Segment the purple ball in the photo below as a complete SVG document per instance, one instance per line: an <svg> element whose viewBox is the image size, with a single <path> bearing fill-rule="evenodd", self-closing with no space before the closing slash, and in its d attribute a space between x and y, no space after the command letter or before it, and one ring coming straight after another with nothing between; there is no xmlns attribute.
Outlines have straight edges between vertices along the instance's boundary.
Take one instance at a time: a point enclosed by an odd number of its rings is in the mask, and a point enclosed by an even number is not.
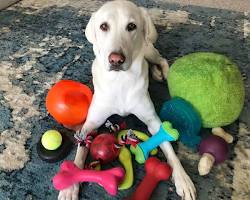
<svg viewBox="0 0 250 200"><path fill-rule="evenodd" d="M228 145L226 141L220 137L218 136L212 135L202 141L199 146L198 148L201 155L205 153L208 153L214 156L215 160L215 163L218 164L223 162L227 159L229 150Z"/></svg>

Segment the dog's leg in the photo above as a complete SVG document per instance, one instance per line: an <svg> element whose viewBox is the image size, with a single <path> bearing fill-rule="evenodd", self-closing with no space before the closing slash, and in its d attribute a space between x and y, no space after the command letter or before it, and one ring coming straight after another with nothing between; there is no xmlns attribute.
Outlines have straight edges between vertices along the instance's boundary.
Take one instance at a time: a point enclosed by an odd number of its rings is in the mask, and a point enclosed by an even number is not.
<svg viewBox="0 0 250 200"><path fill-rule="evenodd" d="M75 184L65 189L60 191L58 196L58 200L78 200L79 190L79 184ZM83 168L84 166L85 161L88 153L88 149L86 147L82 147L79 145L78 144L77 151L74 162L79 168Z"/></svg>
<svg viewBox="0 0 250 200"><path fill-rule="evenodd" d="M112 115L111 111L112 109L104 103L103 103L101 99L96 100L94 97L89 108L87 118L81 130L81 135L83 135L85 136L92 131L100 127L105 121L108 117Z"/></svg>
<svg viewBox="0 0 250 200"><path fill-rule="evenodd" d="M164 79L166 80L169 69L169 66L167 60L161 56L157 49L154 47L152 43L148 43L145 48L145 59L149 61L150 63L154 64L151 69L153 78L158 81L163 81Z"/></svg>
<svg viewBox="0 0 250 200"><path fill-rule="evenodd" d="M86 121L82 127L81 132L82 135L85 135L96 129L104 123L107 118L111 115L110 110L108 107L98 105L94 99L94 97L91 104L91 105L89 109L88 114ZM79 184L75 184L71 186L70 187L60 191L58 196L58 200L78 200L79 192ZM74 162L78 167L82 169L84 166L85 161L88 153L88 149L79 145L78 144L77 151Z"/></svg>
<svg viewBox="0 0 250 200"><path fill-rule="evenodd" d="M173 169L172 177L176 187L176 191L178 195L182 197L182 199L187 200L195 200L196 198L196 190L193 183L190 178L186 173L182 166L171 145L170 142L165 142L160 145L160 147L163 152L169 163ZM143 122L147 125L149 131L152 135L156 133L159 129L161 124L161 122L155 111L153 104L150 98L145 98L145 100L139 104L138 105L133 113Z"/></svg>

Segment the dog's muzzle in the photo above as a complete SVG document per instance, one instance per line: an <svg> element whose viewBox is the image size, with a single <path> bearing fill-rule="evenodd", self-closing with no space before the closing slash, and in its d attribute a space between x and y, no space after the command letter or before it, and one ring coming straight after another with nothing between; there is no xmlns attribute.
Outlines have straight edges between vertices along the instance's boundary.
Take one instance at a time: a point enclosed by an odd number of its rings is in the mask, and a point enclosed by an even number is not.
<svg viewBox="0 0 250 200"><path fill-rule="evenodd" d="M111 65L109 69L109 71L125 71L122 66L118 65L120 66L112 65Z"/></svg>

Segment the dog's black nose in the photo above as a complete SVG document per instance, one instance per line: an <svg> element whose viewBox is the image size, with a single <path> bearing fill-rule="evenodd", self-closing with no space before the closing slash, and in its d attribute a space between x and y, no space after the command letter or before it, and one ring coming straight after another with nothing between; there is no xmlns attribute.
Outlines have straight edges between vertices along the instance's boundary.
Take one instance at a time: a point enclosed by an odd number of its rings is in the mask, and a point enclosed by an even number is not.
<svg viewBox="0 0 250 200"><path fill-rule="evenodd" d="M113 66L118 66L122 65L125 61L126 57L125 59L125 56L121 53L112 52L109 56L109 63Z"/></svg>

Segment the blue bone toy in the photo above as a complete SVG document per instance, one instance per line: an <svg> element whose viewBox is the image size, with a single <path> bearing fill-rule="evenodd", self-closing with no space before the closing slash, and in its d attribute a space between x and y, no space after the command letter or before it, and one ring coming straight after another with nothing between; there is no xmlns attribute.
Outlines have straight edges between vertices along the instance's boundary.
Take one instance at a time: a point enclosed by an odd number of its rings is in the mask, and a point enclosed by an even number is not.
<svg viewBox="0 0 250 200"><path fill-rule="evenodd" d="M150 151L158 146L165 141L176 141L179 137L179 132L175 129L172 126L170 122L166 121L162 123L158 132L147 140L141 143L138 143L134 148L131 144L130 148L131 152L135 155L135 160L139 163L141 164L145 162L149 156Z"/></svg>

